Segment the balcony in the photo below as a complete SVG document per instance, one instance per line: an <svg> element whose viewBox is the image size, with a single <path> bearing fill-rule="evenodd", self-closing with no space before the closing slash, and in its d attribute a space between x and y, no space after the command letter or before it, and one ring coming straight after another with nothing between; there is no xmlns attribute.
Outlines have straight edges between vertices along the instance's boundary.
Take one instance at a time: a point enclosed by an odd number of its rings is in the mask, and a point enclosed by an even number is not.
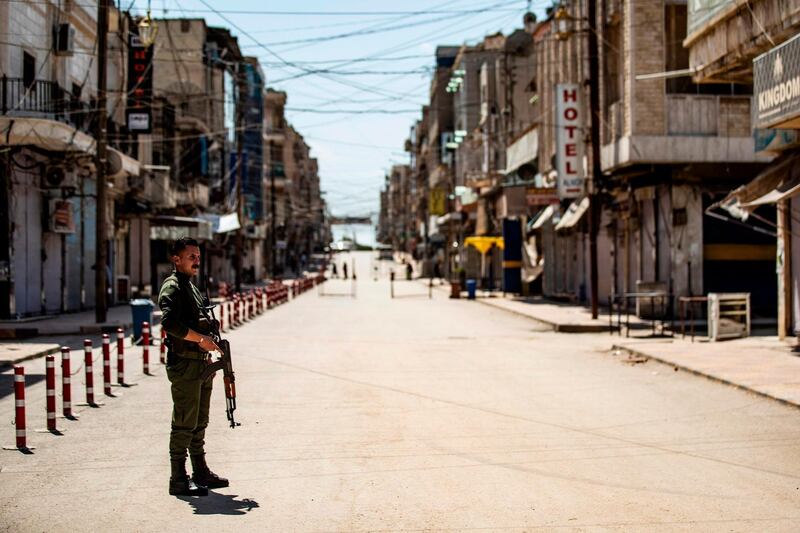
<svg viewBox="0 0 800 533"><path fill-rule="evenodd" d="M749 136L751 131L751 98L739 96L689 95L667 95L667 135L689 135L710 136L743 137Z"/></svg>
<svg viewBox="0 0 800 533"><path fill-rule="evenodd" d="M622 108L615 105L610 106L610 135L614 140L602 146L601 156L603 171L612 171L623 167L640 164L738 163L767 163L770 157L755 152L755 145L752 133L750 112L751 96L690 95L684 94L667 94L663 131L660 135L637 135L635 129L633 135L621 128Z"/></svg>
<svg viewBox="0 0 800 533"><path fill-rule="evenodd" d="M81 101L79 97L62 88L55 82L43 80L35 80L27 86L22 78L9 78L3 75L0 79L0 114L10 116L39 118L52 120L68 124L78 130L86 132L90 130L91 107L89 103Z"/></svg>

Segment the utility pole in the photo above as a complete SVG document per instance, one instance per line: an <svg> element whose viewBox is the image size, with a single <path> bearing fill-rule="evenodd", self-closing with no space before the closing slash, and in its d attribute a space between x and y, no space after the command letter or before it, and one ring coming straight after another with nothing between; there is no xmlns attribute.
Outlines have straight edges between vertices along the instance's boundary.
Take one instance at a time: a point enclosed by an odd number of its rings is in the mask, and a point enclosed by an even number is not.
<svg viewBox="0 0 800 533"><path fill-rule="evenodd" d="M235 242L236 256L234 259L235 273L235 288L237 292L241 291L243 263L244 241L244 233L245 229L243 184L244 172L243 149L245 128L244 127L244 98L246 87L242 79L244 74L242 71L242 63L236 65L236 75L238 92L237 99L237 119L236 123L238 131L236 134L237 150L237 184L236 188L237 200L237 215L240 227L237 231Z"/></svg>
<svg viewBox="0 0 800 533"><path fill-rule="evenodd" d="M587 0L589 71L590 107L590 125L592 157L592 179L590 185L590 203L589 214L591 303L592 319L598 319L598 260L597 243L601 211L600 198L600 182L602 178L602 170L600 158L599 98L599 55L596 22L597 0Z"/></svg>
<svg viewBox="0 0 800 533"><path fill-rule="evenodd" d="M97 38L98 52L97 80L96 141L96 157L95 161L96 175L96 250L95 273L95 315L96 323L105 323L107 319L107 291L108 281L106 273L108 259L107 255L106 198L107 186L106 182L107 164L106 141L107 115L106 103L107 73L107 40L108 18L108 0L98 0Z"/></svg>
<svg viewBox="0 0 800 533"><path fill-rule="evenodd" d="M269 166L270 180L270 240L269 244L270 248L270 276L274 277L276 272L276 225L277 217L276 219L275 180L275 175L276 163L272 160L273 152L273 143L271 140L269 144L270 152Z"/></svg>

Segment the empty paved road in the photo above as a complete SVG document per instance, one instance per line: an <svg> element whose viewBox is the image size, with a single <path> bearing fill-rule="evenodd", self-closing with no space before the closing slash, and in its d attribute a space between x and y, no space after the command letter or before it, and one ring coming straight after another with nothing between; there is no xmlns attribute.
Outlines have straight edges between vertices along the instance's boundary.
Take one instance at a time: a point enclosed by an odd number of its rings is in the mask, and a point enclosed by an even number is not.
<svg viewBox="0 0 800 533"><path fill-rule="evenodd" d="M132 376L139 383L97 409L83 409L80 421L59 421L64 436L30 433L35 455L0 451L0 529L11 531L256 531L425 531L429 530L544 531L800 531L800 411L654 363L630 365L606 350L612 340L602 335L564 335L544 331L529 320L473 302L448 300L440 290L429 301L424 285L398 282L396 299L390 301L388 280L372 281L370 254L357 254L357 298L348 297L350 282L330 281L324 297L312 291L228 334L235 351L241 428L226 427L220 386L212 401L212 424L207 434L209 464L231 480L231 486L202 499L177 499L167 495L170 399L166 377L158 364L155 377ZM41 381L28 387L30 428L44 427L44 385ZM3 444L13 443L13 396L0 398ZM26 364L28 374L43 373L43 361ZM79 383L73 395L83 398ZM138 357L128 365L138 369Z"/></svg>

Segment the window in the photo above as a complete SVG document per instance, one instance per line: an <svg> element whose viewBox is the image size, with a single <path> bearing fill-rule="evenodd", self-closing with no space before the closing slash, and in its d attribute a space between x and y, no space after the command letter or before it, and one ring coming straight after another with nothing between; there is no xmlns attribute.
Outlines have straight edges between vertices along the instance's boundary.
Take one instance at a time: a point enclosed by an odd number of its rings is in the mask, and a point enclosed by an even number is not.
<svg viewBox="0 0 800 533"><path fill-rule="evenodd" d="M36 62L34 56L23 51L23 82L26 88L30 88L34 84L35 80L36 71L35 64Z"/></svg>
<svg viewBox="0 0 800 533"><path fill-rule="evenodd" d="M683 46L683 42L687 35L687 4L667 4L665 8L665 55L666 59L665 70L670 71L689 69L689 50ZM738 95L745 95L752 94L752 85L719 83L703 84L695 84L689 76L666 79L666 93L672 94Z"/></svg>
<svg viewBox="0 0 800 533"><path fill-rule="evenodd" d="M180 23L182 33L189 33L191 24L190 20L185 19L181 19L181 25Z"/></svg>

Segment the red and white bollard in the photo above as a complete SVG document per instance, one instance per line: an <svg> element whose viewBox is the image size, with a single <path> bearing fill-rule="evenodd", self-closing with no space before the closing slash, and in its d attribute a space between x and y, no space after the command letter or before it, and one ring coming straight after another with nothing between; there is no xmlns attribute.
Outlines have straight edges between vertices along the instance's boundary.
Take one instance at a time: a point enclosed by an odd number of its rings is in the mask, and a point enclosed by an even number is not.
<svg viewBox="0 0 800 533"><path fill-rule="evenodd" d="M124 333L122 328L118 328L116 333L117 339L117 382L120 386L124 384Z"/></svg>
<svg viewBox="0 0 800 533"><path fill-rule="evenodd" d="M166 342L167 334L165 330L162 325L161 331L160 348L160 363L165 365L166 361L166 347L167 349Z"/></svg>
<svg viewBox="0 0 800 533"><path fill-rule="evenodd" d="M47 428L48 431L56 431L56 401L55 378L55 357L52 355L46 355L46 406Z"/></svg>
<svg viewBox="0 0 800 533"><path fill-rule="evenodd" d="M86 398L86 403L90 406L96 405L94 398L93 360L92 341L89 339L84 339L84 358L85 376Z"/></svg>
<svg viewBox="0 0 800 533"><path fill-rule="evenodd" d="M237 314L238 307L237 303L236 296L234 296L231 307L232 307L232 320L231 327L234 328L238 326L238 312Z"/></svg>
<svg viewBox="0 0 800 533"><path fill-rule="evenodd" d="M62 362L62 392L63 414L64 418L70 418L74 415L72 413L71 392L71 381L70 358L70 348L65 346L61 348Z"/></svg>
<svg viewBox="0 0 800 533"><path fill-rule="evenodd" d="M149 355L150 333L150 326L148 322L142 322L142 343L143 351L142 349L143 363L143 372L145 375L149 375Z"/></svg>
<svg viewBox="0 0 800 533"><path fill-rule="evenodd" d="M15 365L14 370L15 411L16 439L16 445L18 449L27 449L26 438L25 398L25 378L24 367Z"/></svg>
<svg viewBox="0 0 800 533"><path fill-rule="evenodd" d="M110 340L109 335L103 334L102 339L103 367L104 394L112 397L111 386L111 368L110 345Z"/></svg>

